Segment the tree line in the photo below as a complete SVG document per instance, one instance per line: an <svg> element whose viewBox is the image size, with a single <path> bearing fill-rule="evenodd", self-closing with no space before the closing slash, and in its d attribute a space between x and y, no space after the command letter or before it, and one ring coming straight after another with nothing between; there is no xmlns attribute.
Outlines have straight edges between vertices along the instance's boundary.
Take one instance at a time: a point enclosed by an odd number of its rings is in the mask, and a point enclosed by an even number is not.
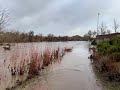
<svg viewBox="0 0 120 90"><path fill-rule="evenodd" d="M83 37L79 36L80 35L68 36L56 36L52 34L47 34L49 35L45 36L41 34L36 35L35 36L34 31L30 31L26 33L22 32L14 31L15 32L9 31L11 32L5 31L1 31L0 34L0 43L18 43L33 42L41 42L45 41L50 42L65 41L78 41L83 40Z"/></svg>

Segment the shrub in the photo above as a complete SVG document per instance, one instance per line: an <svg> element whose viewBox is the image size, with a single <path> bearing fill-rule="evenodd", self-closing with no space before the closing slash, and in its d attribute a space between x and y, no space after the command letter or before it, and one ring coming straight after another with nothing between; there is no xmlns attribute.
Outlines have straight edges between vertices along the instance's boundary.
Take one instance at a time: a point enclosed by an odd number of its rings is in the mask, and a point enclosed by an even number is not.
<svg viewBox="0 0 120 90"><path fill-rule="evenodd" d="M110 63L108 66L108 71L109 69L108 74L108 79L111 81L120 81L120 74L119 70L118 63L114 62L115 63Z"/></svg>
<svg viewBox="0 0 120 90"><path fill-rule="evenodd" d="M97 48L98 52L94 52L93 55L94 58L92 58L96 60L94 60L95 62L95 63L99 70L103 72L103 75L107 75L108 79L111 81L120 81L120 69L118 64L120 63L120 37L115 37L111 39L112 40L101 42L98 46L97 44Z"/></svg>
<svg viewBox="0 0 120 90"><path fill-rule="evenodd" d="M97 46L98 53L99 52L103 53L101 54L106 54L108 50L110 47L110 46L109 42L105 41L103 42L102 42L98 45Z"/></svg>
<svg viewBox="0 0 120 90"><path fill-rule="evenodd" d="M111 54L111 58L116 61L119 62L120 60L120 52L115 52Z"/></svg>
<svg viewBox="0 0 120 90"><path fill-rule="evenodd" d="M42 56L43 58L43 66L42 67L48 66L51 62L52 58L52 54L50 49L46 48L48 49L44 49L46 50L44 51Z"/></svg>
<svg viewBox="0 0 120 90"><path fill-rule="evenodd" d="M39 67L41 60L40 54L36 51L35 51L31 53L30 56L30 62L28 70L29 77L34 76L32 75L37 75L39 72Z"/></svg>
<svg viewBox="0 0 120 90"><path fill-rule="evenodd" d="M111 47L110 45L110 49L109 47L107 52L110 53L108 54L115 52L120 52L120 47L118 46L112 45Z"/></svg>
<svg viewBox="0 0 120 90"><path fill-rule="evenodd" d="M112 45L120 46L120 36L116 36L118 37L113 37L110 41Z"/></svg>
<svg viewBox="0 0 120 90"><path fill-rule="evenodd" d="M109 54L113 52L120 52L120 37L118 36L116 37L115 37L108 41L104 41L102 42L98 45L97 46L98 53L99 52L103 54L105 54L109 53Z"/></svg>

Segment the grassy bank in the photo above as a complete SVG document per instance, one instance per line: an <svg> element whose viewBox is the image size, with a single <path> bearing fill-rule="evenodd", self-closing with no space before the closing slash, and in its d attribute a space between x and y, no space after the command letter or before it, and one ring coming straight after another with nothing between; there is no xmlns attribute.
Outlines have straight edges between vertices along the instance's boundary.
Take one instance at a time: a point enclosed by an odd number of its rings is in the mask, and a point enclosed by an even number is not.
<svg viewBox="0 0 120 90"><path fill-rule="evenodd" d="M119 90L120 88L119 84L120 86L120 37L115 37L113 38L112 39L108 41L104 41L100 43L99 42L99 46L98 44L95 52L93 52L93 61L94 69L97 75L98 76L99 76L100 80L100 82L101 80L104 85L102 85L106 87L105 90Z"/></svg>

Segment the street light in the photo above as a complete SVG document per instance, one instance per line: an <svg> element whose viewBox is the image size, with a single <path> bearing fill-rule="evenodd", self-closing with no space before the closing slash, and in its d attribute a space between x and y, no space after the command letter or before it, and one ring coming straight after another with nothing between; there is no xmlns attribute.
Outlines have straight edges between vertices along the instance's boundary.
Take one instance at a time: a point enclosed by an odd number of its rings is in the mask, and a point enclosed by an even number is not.
<svg viewBox="0 0 120 90"><path fill-rule="evenodd" d="M98 31L99 27L99 19L100 13L98 13L97 24L97 35L99 35L99 29Z"/></svg>

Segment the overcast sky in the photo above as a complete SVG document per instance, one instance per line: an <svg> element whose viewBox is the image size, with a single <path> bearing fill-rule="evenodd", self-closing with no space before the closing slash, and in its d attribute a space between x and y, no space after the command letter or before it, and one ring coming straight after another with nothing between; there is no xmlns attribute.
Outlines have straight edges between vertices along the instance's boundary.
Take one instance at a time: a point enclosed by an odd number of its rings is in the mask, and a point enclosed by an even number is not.
<svg viewBox="0 0 120 90"><path fill-rule="evenodd" d="M104 23L108 25L109 28L113 27L111 26L115 17L119 23L120 15L120 0L0 0L0 8L3 9L7 10L8 13L9 11L9 17L10 19L9 24L7 27L9 30L14 29L12 30L17 30L27 32L31 30L32 30L37 34L41 33L45 35L51 33L55 35L83 35L89 30L96 30L97 14L99 11L100 15L100 24L103 20Z"/></svg>

